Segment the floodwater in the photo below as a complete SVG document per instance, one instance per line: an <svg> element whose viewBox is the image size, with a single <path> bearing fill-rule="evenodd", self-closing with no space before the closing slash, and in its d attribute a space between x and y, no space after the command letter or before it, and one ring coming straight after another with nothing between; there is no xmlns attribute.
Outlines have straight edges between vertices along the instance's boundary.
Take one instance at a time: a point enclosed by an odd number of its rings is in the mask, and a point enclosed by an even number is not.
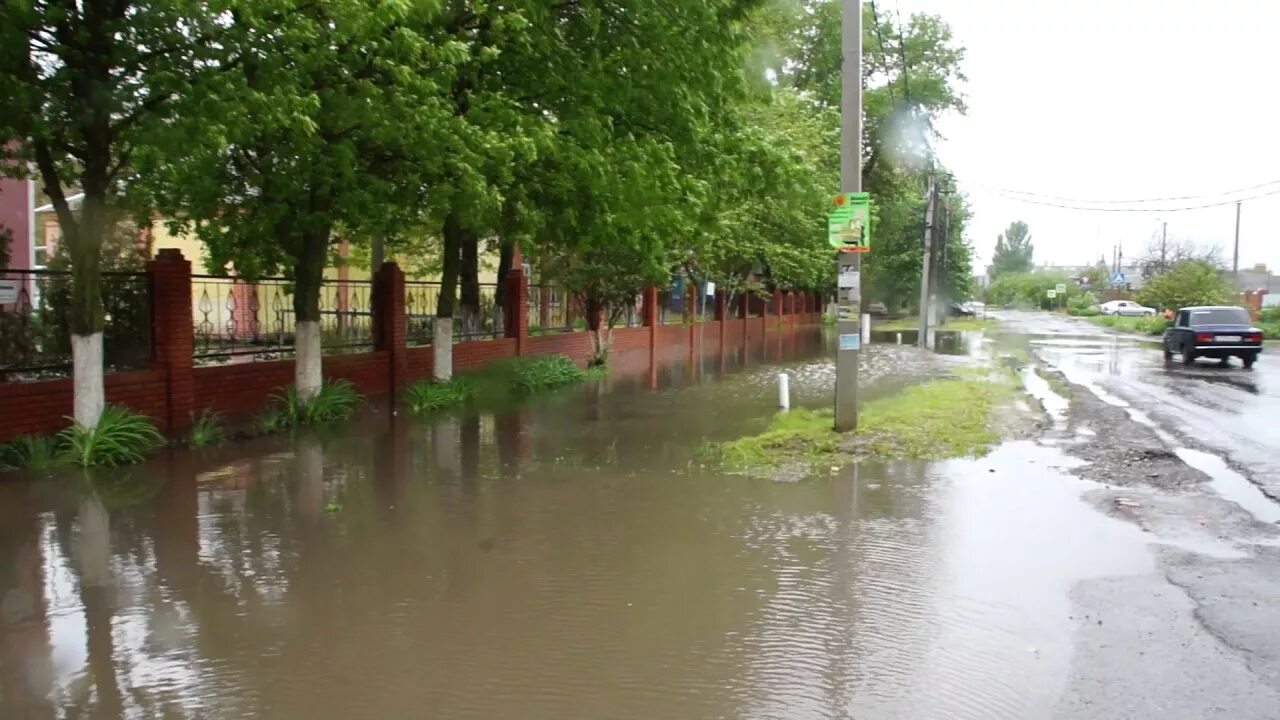
<svg viewBox="0 0 1280 720"><path fill-rule="evenodd" d="M1090 486L1065 474L1071 462L1050 446L1011 442L984 460L854 466L823 480L780 484L721 474L696 464L699 445L761 430L776 403L776 373L789 371L796 406L825 403L831 391L830 339L812 334L732 358L672 359L655 372L610 379L508 412L423 422L375 408L350 428L327 435L253 441L206 452L175 452L129 471L0 484L0 710L2 718L619 718L1031 718L1048 716L1067 679L1072 653L1071 585L1085 578L1152 570L1141 530L1091 510L1079 497ZM871 346L863 375L872 382L920 360L906 348Z"/></svg>

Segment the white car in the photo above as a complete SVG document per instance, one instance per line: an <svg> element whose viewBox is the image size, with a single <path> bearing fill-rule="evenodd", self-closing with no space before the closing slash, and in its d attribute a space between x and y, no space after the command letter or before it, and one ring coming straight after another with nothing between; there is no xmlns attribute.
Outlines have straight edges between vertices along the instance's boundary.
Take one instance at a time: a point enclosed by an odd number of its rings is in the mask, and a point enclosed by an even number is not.
<svg viewBox="0 0 1280 720"><path fill-rule="evenodd" d="M1099 312L1104 315L1133 316L1152 316L1156 314L1156 310L1152 308L1143 306L1135 302L1122 300L1118 300L1105 303L1098 306Z"/></svg>

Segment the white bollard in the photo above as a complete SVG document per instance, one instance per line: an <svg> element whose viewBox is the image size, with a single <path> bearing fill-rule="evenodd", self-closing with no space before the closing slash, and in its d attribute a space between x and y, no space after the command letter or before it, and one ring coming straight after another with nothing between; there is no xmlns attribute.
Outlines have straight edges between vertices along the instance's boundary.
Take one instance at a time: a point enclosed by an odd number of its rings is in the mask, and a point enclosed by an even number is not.
<svg viewBox="0 0 1280 720"><path fill-rule="evenodd" d="M903 333L899 332L896 335L896 340L898 345L902 345L902 334Z"/></svg>
<svg viewBox="0 0 1280 720"><path fill-rule="evenodd" d="M871 315L867 313L863 313L861 316L861 320L862 336L861 341L863 345L868 345L871 341Z"/></svg>
<svg viewBox="0 0 1280 720"><path fill-rule="evenodd" d="M782 410L786 411L790 409L789 392L789 376L785 373L779 373L778 379L779 404Z"/></svg>

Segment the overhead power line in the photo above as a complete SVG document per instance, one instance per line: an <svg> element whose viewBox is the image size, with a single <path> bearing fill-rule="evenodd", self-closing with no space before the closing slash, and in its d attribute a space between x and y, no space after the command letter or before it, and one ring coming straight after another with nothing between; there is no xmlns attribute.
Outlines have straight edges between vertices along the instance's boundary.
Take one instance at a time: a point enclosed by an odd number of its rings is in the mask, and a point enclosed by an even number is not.
<svg viewBox="0 0 1280 720"><path fill-rule="evenodd" d="M1054 202L1010 194L1006 191L977 184L977 189L986 190L1002 198L1034 205L1081 211L1100 212L1155 213L1170 213L1197 210L1230 205L1276 195L1280 195L1280 186L1266 192L1244 197L1239 197L1202 204L1174 207L1093 207Z"/></svg>
<svg viewBox="0 0 1280 720"><path fill-rule="evenodd" d="M1026 196L1032 198L1067 203L1075 205L1123 205L1159 202L1173 202L1224 197L1231 196L1273 186L1280 185L1279 179L1250 186L1219 192L1190 195L1137 199L1087 199L1071 198L977 184L978 187L997 192L1013 195Z"/></svg>

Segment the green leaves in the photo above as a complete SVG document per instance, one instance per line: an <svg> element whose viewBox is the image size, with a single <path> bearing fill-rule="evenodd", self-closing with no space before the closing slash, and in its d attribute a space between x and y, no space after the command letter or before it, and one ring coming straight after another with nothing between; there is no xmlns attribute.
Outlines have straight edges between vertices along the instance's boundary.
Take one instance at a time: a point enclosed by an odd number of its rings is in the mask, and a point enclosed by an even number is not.
<svg viewBox="0 0 1280 720"><path fill-rule="evenodd" d="M1138 301L1159 311L1199 305L1216 305L1229 303L1235 293L1230 283L1211 262L1200 260L1185 260L1175 264L1168 270L1155 276L1146 282L1138 295Z"/></svg>
<svg viewBox="0 0 1280 720"><path fill-rule="evenodd" d="M995 279L1006 273L1028 273L1034 268L1033 256L1034 251L1028 226L1025 222L1016 221L1011 223L1005 232L998 239L993 257L992 275Z"/></svg>
<svg viewBox="0 0 1280 720"><path fill-rule="evenodd" d="M91 429L77 423L60 434L64 457L72 464L82 467L112 467L141 462L148 453L164 444L164 439L150 418L121 406L107 406L102 413L97 425Z"/></svg>

